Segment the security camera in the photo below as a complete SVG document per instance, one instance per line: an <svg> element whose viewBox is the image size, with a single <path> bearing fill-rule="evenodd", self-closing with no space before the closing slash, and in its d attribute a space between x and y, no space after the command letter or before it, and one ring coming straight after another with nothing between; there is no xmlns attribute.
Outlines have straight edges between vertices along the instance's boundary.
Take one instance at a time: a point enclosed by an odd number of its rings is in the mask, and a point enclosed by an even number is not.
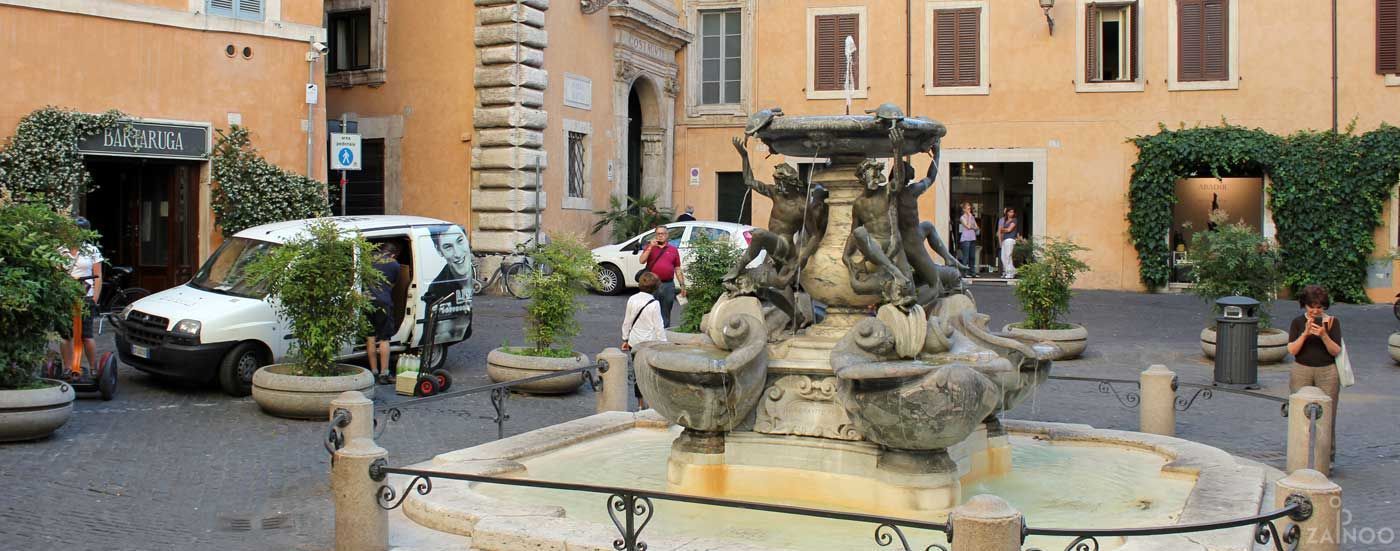
<svg viewBox="0 0 1400 551"><path fill-rule="evenodd" d="M319 42L312 42L312 48L319 54L324 54L328 52L328 47L325 43Z"/></svg>

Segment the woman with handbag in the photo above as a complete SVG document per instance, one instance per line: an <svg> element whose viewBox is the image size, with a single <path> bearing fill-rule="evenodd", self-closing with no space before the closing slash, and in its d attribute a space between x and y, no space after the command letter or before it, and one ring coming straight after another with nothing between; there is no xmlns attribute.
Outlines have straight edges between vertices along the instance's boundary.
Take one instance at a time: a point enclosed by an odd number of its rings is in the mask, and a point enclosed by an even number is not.
<svg viewBox="0 0 1400 551"><path fill-rule="evenodd" d="M1350 378L1350 365L1346 359L1340 320L1325 313L1331 302L1327 289L1318 285L1308 285L1300 292L1298 300L1305 313L1292 320L1289 330L1288 352L1295 357L1295 362L1290 371L1290 394L1306 386L1314 386L1326 393L1333 402L1333 414L1328 421L1331 428L1334 458L1337 440L1336 427L1336 413L1339 409L1339 394L1343 381L1339 369Z"/></svg>
<svg viewBox="0 0 1400 551"><path fill-rule="evenodd" d="M635 346L648 342L667 342L660 304L654 295L660 283L659 278L651 272L643 272L638 279L640 291L628 299L625 311L623 323L621 327L622 339L621 349L629 354L629 367L635 352ZM629 368L629 381L633 386L640 410L647 408L645 399L636 383L635 370Z"/></svg>

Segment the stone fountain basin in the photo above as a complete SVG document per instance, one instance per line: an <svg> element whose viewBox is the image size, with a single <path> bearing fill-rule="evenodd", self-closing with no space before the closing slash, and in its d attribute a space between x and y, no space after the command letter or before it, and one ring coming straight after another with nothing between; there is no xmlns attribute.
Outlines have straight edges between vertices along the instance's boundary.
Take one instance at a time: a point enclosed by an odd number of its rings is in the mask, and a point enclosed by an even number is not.
<svg viewBox="0 0 1400 551"><path fill-rule="evenodd" d="M841 401L862 435L872 441L887 447L903 450L942 450L963 441L994 411L1001 398L1002 388L973 368L959 364L932 364L917 360L892 360L844 366L836 371L840 384Z"/></svg>
<svg viewBox="0 0 1400 551"><path fill-rule="evenodd" d="M639 346L634 366L638 386L652 407L665 418L692 430L710 432L723 432L732 430L755 408L765 386L767 373L767 348L765 343L729 351L718 348L707 340L701 344L651 343Z"/></svg>
<svg viewBox="0 0 1400 551"><path fill-rule="evenodd" d="M411 522L394 525L390 544L403 551L427 551L412 544L443 532L471 537L469 549L481 551L528 549L609 549L617 533L605 516L603 495L556 492L528 500L501 497L504 487L438 479L428 495L409 494L402 510ZM1183 504L1164 518L1148 520L1144 524L1162 525L1210 522L1253 514L1273 504L1272 482L1284 475L1277 470L1232 456L1216 448L1177 438L1067 424L1007 420L1004 427L1019 442L1028 439L1056 446L1080 446L1107 453L1149 453L1164 459L1157 476L1191 483ZM596 483L642 488L665 483L662 467L650 476L610 466L579 464L579 479L531 472L539 461L641 432L675 435L656 413L610 412L540 429L473 447L443 454L411 468L451 472ZM676 503L658 502L658 514L642 536L651 549L694 551L719 549L749 551L820 547L767 543L733 527L718 530L706 520L727 511L705 508L692 518L675 509ZM1179 551L1185 549L1253 551L1252 528L1245 527L1188 535L1101 541L1103 548L1130 551ZM1047 513L1024 509L1029 525L1041 527L1112 528L1126 524L1073 508L1100 505L1090 488L1062 488L1062 519L1047 520ZM761 524L804 527L799 531L842 530L852 533L858 548L877 548L870 536L875 527L858 524L831 526L832 521L775 515L761 518ZM619 477L636 479L628 483L594 479L582 472L589 469L618 473ZM1027 543L1046 549L1062 549L1069 540L1034 541ZM407 484L408 478L395 475L387 481L398 489ZM1070 463L1066 468L1099 469L1097 464ZM921 534L917 538L920 544L941 542ZM666 450L662 448L654 461L664 464ZM1044 476L1054 478L1062 473L1047 472Z"/></svg>
<svg viewBox="0 0 1400 551"><path fill-rule="evenodd" d="M790 116L778 117L756 134L773 152L789 156L818 157L852 156L874 158L887 158L893 156L887 121L877 120L873 115L836 115L832 116ZM904 132L903 156L929 151L935 142L947 133L946 127L937 121L910 117L898 122Z"/></svg>

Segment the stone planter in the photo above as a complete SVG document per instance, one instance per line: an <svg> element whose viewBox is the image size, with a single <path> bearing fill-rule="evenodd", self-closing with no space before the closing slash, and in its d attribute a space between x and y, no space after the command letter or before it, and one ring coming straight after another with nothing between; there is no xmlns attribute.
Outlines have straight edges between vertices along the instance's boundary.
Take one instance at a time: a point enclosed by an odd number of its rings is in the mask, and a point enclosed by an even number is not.
<svg viewBox="0 0 1400 551"><path fill-rule="evenodd" d="M1079 357L1087 347L1087 330L1083 325L1068 323L1072 327L1065 329L1049 329L1045 330L1027 329L1016 327L1016 324L1009 324L1003 327L1003 333L1033 339L1042 342L1050 342L1058 347L1059 351L1049 359L1053 361L1067 360Z"/></svg>
<svg viewBox="0 0 1400 551"><path fill-rule="evenodd" d="M527 356L509 353L500 347L489 352L487 359L487 373L492 381L498 383L518 380L585 366L590 362L586 355L579 353L570 358L558 358ZM511 388L520 392L535 394L563 394L576 391L583 381L583 374L579 372L572 374L519 385Z"/></svg>
<svg viewBox="0 0 1400 551"><path fill-rule="evenodd" d="M1259 330L1257 338L1258 360L1260 364L1270 364L1282 362L1287 356L1287 333L1279 329L1269 328ZM1208 358L1214 358L1216 346L1216 329L1208 327L1202 330L1200 337L1203 353Z"/></svg>
<svg viewBox="0 0 1400 551"><path fill-rule="evenodd" d="M50 435L69 420L73 411L72 403L76 394L69 385L57 381L45 379L53 385L44 388L20 390L0 390L0 442L7 442L40 439Z"/></svg>
<svg viewBox="0 0 1400 551"><path fill-rule="evenodd" d="M1400 333L1392 333L1388 338L1388 347L1390 356L1395 363L1400 363Z"/></svg>
<svg viewBox="0 0 1400 551"><path fill-rule="evenodd" d="M375 382L373 375L366 369L351 365L339 364L340 375L324 377L293 375L294 366L290 364L273 364L258 369L254 374L252 382L252 397L262 410L274 416L296 419L328 420L330 403L342 392L354 390L362 392L368 399L373 397Z"/></svg>

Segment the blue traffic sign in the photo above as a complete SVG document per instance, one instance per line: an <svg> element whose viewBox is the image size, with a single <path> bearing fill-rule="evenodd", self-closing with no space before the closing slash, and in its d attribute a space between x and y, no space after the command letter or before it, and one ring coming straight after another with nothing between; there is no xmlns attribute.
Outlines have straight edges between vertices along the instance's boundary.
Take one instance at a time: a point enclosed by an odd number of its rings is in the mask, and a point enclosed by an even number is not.
<svg viewBox="0 0 1400 551"><path fill-rule="evenodd" d="M350 147L342 147L337 154L341 165L346 166L353 166L354 154Z"/></svg>

